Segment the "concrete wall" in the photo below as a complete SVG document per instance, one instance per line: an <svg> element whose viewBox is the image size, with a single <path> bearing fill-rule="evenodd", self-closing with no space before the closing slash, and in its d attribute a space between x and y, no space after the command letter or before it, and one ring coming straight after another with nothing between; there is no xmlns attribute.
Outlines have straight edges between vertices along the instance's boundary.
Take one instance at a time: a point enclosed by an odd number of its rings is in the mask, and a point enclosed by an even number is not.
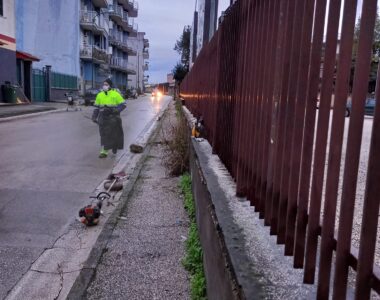
<svg viewBox="0 0 380 300"><path fill-rule="evenodd" d="M17 49L23 51L31 53L42 60L33 64L33 68L41 68L46 65L51 65L53 71L78 76L80 75L79 48L79 41L80 37L79 30L79 0L54 1L48 0L36 0L30 1L16 0L16 9Z"/></svg>
<svg viewBox="0 0 380 300"><path fill-rule="evenodd" d="M222 300L245 299L237 285L233 269L229 257L228 251L225 245L224 237L221 231L218 220L210 194L208 185L201 167L201 163L192 142L190 145L191 150L190 161L193 194L196 204L196 217L201 243L203 249L204 267L207 284L207 295L210 300Z"/></svg>
<svg viewBox="0 0 380 300"><path fill-rule="evenodd" d="M2 96L1 87L5 81L9 81L13 83L17 83L16 66L16 53L15 24L15 7L14 0L3 0L3 16L0 16L0 101L5 101Z"/></svg>
<svg viewBox="0 0 380 300"><path fill-rule="evenodd" d="M15 0L3 0L3 16L0 16L0 34L5 35L9 37L15 38L16 36L15 31L16 33L15 24Z"/></svg>

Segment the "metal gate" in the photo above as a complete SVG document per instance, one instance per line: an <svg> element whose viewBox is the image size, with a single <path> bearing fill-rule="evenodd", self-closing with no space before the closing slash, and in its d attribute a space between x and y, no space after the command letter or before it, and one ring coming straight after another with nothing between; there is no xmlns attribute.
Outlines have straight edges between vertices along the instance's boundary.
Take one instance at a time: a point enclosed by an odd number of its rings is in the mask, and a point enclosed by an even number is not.
<svg viewBox="0 0 380 300"><path fill-rule="evenodd" d="M32 72L33 76L32 83L32 101L37 102L45 102L47 99L47 92L46 94L47 86L47 75L45 71L37 69L33 69Z"/></svg>

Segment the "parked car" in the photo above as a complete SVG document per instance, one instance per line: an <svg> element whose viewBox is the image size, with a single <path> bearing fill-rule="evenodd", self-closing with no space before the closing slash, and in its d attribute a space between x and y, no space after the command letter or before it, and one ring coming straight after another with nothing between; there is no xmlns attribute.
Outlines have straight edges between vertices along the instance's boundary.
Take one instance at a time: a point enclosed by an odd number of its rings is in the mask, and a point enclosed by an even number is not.
<svg viewBox="0 0 380 300"><path fill-rule="evenodd" d="M365 115L369 115L373 116L374 114L376 102L377 101L373 98L367 98L365 102ZM346 111L346 117L348 117L351 115L352 107L352 102L350 99L348 102L347 100Z"/></svg>
<svg viewBox="0 0 380 300"><path fill-rule="evenodd" d="M94 88L91 89L87 90L86 91L84 97L84 101L86 106L93 105L95 102L96 96L99 92L99 90Z"/></svg>

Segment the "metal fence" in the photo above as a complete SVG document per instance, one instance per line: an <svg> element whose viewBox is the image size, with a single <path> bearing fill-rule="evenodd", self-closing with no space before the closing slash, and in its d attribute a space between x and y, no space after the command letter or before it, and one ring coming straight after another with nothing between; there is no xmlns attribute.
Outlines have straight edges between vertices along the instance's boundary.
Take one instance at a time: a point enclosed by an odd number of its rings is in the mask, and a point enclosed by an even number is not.
<svg viewBox="0 0 380 300"><path fill-rule="evenodd" d="M369 299L371 292L380 292L380 272L374 261L377 237L380 194L380 105L376 106L366 174L366 185L363 205L359 249L351 246L364 116L364 106L367 94L377 4L377 0L364 0L359 9L357 0L238 0L230 7L213 39L203 48L190 72L181 84L181 93L187 107L197 116L204 116L207 138L236 181L238 195L247 197L277 240L279 244L285 244L285 255L294 257L294 268L304 268L304 282L312 284L318 275L318 299L346 299L349 269L356 270L354 284L356 299ZM349 120L347 143L344 142L346 102L352 87L352 112ZM360 34L357 40L354 35L357 13L361 13ZM353 50L357 48L353 80L349 80L352 72ZM380 98L380 87L376 88L376 98ZM345 152L342 160L343 147Z"/></svg>
<svg viewBox="0 0 380 300"><path fill-rule="evenodd" d="M70 75L55 72L51 72L51 86L52 88L61 89L70 89L77 90L78 88L78 79L76 76Z"/></svg>

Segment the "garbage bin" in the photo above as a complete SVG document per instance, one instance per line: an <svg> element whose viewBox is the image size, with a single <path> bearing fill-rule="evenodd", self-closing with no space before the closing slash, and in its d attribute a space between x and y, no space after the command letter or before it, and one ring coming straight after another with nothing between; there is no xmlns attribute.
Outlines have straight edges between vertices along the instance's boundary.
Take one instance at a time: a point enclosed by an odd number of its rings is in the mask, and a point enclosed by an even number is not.
<svg viewBox="0 0 380 300"><path fill-rule="evenodd" d="M15 85L13 85L9 82L5 82L4 86L3 84L2 86L2 90L3 100L8 103L16 103L17 101L16 90L17 86Z"/></svg>

